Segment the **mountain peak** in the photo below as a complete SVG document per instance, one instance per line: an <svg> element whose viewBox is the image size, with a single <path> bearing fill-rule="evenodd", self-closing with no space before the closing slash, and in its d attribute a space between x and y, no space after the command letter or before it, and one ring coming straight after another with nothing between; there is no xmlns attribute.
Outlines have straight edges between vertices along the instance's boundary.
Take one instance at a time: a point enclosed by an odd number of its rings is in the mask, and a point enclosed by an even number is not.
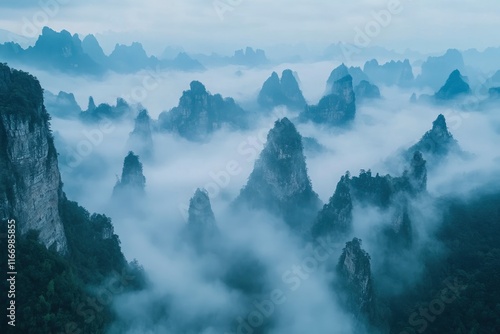
<svg viewBox="0 0 500 334"><path fill-rule="evenodd" d="M449 76L444 86L435 94L435 98L439 100L450 100L455 98L461 95L469 94L471 91L470 87L466 81L466 78L462 76L459 70L455 69Z"/></svg>
<svg viewBox="0 0 500 334"><path fill-rule="evenodd" d="M273 128L269 131L266 144L257 161L245 187L241 191L236 203L244 203L251 208L264 209L283 218L287 224L296 230L300 230L311 221L319 208L320 202L317 195L312 189L312 185L307 173L305 158L303 153L302 138L291 121L287 117L276 121Z"/></svg>
<svg viewBox="0 0 500 334"><path fill-rule="evenodd" d="M440 114L433 123L432 129L426 132L417 144L411 147L406 153L409 161L413 157L415 152L418 151L429 160L429 158L433 159L438 157L442 157L452 152L461 152L457 142L449 131L446 122L444 115Z"/></svg>
<svg viewBox="0 0 500 334"><path fill-rule="evenodd" d="M189 214L188 220L188 224L194 229L203 230L213 230L215 227L215 217L211 207L211 205L208 193L205 189L198 188L195 192L194 196L191 198L188 212Z"/></svg>
<svg viewBox="0 0 500 334"><path fill-rule="evenodd" d="M143 174L143 168L142 164L139 159L139 156L135 155L131 150L124 160L121 178L117 183L114 188L113 195L140 195L144 194L145 188L145 184L146 180Z"/></svg>
<svg viewBox="0 0 500 334"><path fill-rule="evenodd" d="M281 80L276 72L273 72L269 78L264 83L258 97L258 102L260 106L269 109L271 109L279 105L283 105L291 109L296 109L301 110L306 106L306 102L293 71L289 69L285 69L282 73Z"/></svg>
<svg viewBox="0 0 500 334"><path fill-rule="evenodd" d="M200 95L207 94L206 88L201 82L197 81L192 81L190 84L190 92L196 95Z"/></svg>

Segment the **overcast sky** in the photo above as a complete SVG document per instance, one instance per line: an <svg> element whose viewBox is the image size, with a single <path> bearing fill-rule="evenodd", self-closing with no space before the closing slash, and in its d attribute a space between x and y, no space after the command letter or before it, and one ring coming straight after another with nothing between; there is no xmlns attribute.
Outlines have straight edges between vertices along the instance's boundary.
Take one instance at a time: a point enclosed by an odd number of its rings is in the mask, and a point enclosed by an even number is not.
<svg viewBox="0 0 500 334"><path fill-rule="evenodd" d="M445 50L450 47L464 49L472 47L481 48L500 45L499 21L500 1L496 0L473 1L469 0L357 0L353 1L325 0L185 0L179 1L163 0L1 0L0 11L0 28L23 34L46 24L56 30L66 29L73 33L86 34L95 33L109 50L115 42L129 43L133 40L141 41L149 52L157 52L168 45L182 46L190 52L227 51L247 46L264 47L281 43L294 44L305 42L312 46L324 47L331 43L341 41L354 43L358 32L370 27L375 31L369 39L370 44L401 50L409 48L424 52ZM388 19L390 24L375 24L373 14L389 7L395 2L400 2ZM53 3L60 3L55 9Z"/></svg>

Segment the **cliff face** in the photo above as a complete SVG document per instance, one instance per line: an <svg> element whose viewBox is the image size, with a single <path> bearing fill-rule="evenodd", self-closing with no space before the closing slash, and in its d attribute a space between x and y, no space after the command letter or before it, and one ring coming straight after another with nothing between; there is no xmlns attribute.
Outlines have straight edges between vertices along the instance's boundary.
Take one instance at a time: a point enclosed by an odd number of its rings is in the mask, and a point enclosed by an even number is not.
<svg viewBox="0 0 500 334"><path fill-rule="evenodd" d="M243 202L251 208L263 209L282 217L292 228L300 230L307 224L311 222L320 205L320 200L312 188L311 182L308 176L305 158L303 153L302 138L291 121L286 118L277 121L267 136L267 142L259 158L256 162L247 184L242 190L236 202L239 203Z"/></svg>
<svg viewBox="0 0 500 334"><path fill-rule="evenodd" d="M54 244L58 251L63 252L67 250L65 234L59 211L59 204L62 194L60 176L57 163L57 156L49 126L49 117L43 104L43 93L39 83L35 78L24 72L13 70L0 63L0 164L2 168L0 195L0 212L2 219L16 218L21 235L33 229L40 232L40 241L48 247Z"/></svg>
<svg viewBox="0 0 500 334"><path fill-rule="evenodd" d="M347 242L337 266L337 271L340 277L341 283L345 290L344 302L350 312L357 318L372 318L375 314L375 303L372 280L370 261L370 257L367 252L362 249L360 239L355 238L351 241Z"/></svg>
<svg viewBox="0 0 500 334"><path fill-rule="evenodd" d="M139 160L139 157L132 152L129 152L127 156L125 157L123 167L121 179L117 183L114 188L113 193L113 197L123 197L127 198L131 196L138 195L145 195L145 184L146 180L143 174L142 164Z"/></svg>
<svg viewBox="0 0 500 334"><path fill-rule="evenodd" d="M190 83L190 90L184 91L182 97L180 98L178 106L167 112L162 112L159 117L159 125L161 130L177 133L180 136L192 141L207 141L214 132L224 126L237 129L245 128L247 125L247 116L244 110L231 98L224 98L219 94L213 95L207 91L204 85L196 80Z"/></svg>
<svg viewBox="0 0 500 334"><path fill-rule="evenodd" d="M291 109L302 109L307 105L298 83L291 70L288 69L283 71L281 79L279 78L277 73L273 72L271 76L264 83L258 97L258 102L260 106L267 109L271 109L277 106L282 105L286 106Z"/></svg>
<svg viewBox="0 0 500 334"><path fill-rule="evenodd" d="M134 131L130 133L128 143L128 147L133 151L137 153L144 159L150 159L153 154L153 143L151 127L151 119L147 111L148 110L142 110L138 115L135 121Z"/></svg>
<svg viewBox="0 0 500 334"><path fill-rule="evenodd" d="M349 74L334 82L332 88L332 93L322 98L317 105L311 106L307 106L300 116L300 121L311 121L315 123L322 124L329 126L341 126L346 125L354 120L356 111L355 98L352 82L352 77ZM337 77L335 73L332 77Z"/></svg>

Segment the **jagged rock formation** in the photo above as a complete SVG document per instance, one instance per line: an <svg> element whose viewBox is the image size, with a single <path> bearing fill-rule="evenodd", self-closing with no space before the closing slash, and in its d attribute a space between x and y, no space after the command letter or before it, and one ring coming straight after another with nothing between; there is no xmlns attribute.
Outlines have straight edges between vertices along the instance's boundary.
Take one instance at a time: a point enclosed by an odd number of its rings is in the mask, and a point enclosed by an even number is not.
<svg viewBox="0 0 500 334"><path fill-rule="evenodd" d="M361 170L359 177L351 177L349 173L341 177L334 193L328 202L318 214L312 226L311 231L313 238L317 238L328 235L339 237L344 236L352 230L352 214L353 206L358 203L362 205L372 205L384 210L389 210L395 207L397 212L407 209L406 199L416 196L425 192L427 183L427 175L426 162L423 158L421 153L417 151L413 156L407 170L399 177L393 177L389 175L381 176L377 173L374 177L370 171ZM393 223L398 231L401 224L397 220L401 217L397 213Z"/></svg>
<svg viewBox="0 0 500 334"><path fill-rule="evenodd" d="M83 51L82 44L77 34L72 36L68 31L63 30L59 33L45 26L35 45L23 50L18 44L4 48L0 48L0 54L5 60L18 62L45 69L57 70L74 74L82 74L99 75L103 73L104 69L98 64L87 54Z"/></svg>
<svg viewBox="0 0 500 334"><path fill-rule="evenodd" d="M379 66L377 59L373 59L366 62L363 69L367 76L374 82L389 86L396 85L403 87L408 87L414 84L414 77L412 69L408 59L401 61L391 61Z"/></svg>
<svg viewBox="0 0 500 334"><path fill-rule="evenodd" d="M205 141L209 139L213 132L225 126L230 128L239 129L246 128L247 124L247 119L246 112L231 98L224 98L219 94L212 95L208 92L203 84L197 81L193 81L190 85L190 90L184 91L182 97L180 98L178 106L167 112L162 112L159 117L159 126L161 130L175 133L191 141Z"/></svg>
<svg viewBox="0 0 500 334"><path fill-rule="evenodd" d="M470 87L466 81L466 79L461 74L459 70L454 70L447 79L445 84L434 96L435 99L443 101L452 100L458 97L466 95L471 93Z"/></svg>
<svg viewBox="0 0 500 334"><path fill-rule="evenodd" d="M298 109L302 110L306 105L306 102L298 83L292 71L288 69L283 71L281 79L279 78L277 73L273 72L272 74L264 83L258 97L258 102L260 106L267 109L271 109L279 105L283 105L291 109Z"/></svg>
<svg viewBox="0 0 500 334"><path fill-rule="evenodd" d="M351 241L347 242L337 265L337 271L340 281L340 285L342 288L341 299L347 310L353 314L356 319L362 321L367 320L371 321L375 320L377 312L372 279L370 260L368 253L361 248L361 239L355 238Z"/></svg>
<svg viewBox="0 0 500 334"><path fill-rule="evenodd" d="M54 117L62 118L66 119L71 118L76 118L82 111L80 107L76 101L75 97L72 93L68 93L60 91L57 96L45 90L44 93L44 99L46 108L50 115Z"/></svg>
<svg viewBox="0 0 500 334"><path fill-rule="evenodd" d="M433 123L432 129L426 132L420 140L420 141L408 149L406 153L407 160L410 160L415 151L420 151L427 160L432 160L433 164L437 160L451 153L460 153L461 151L457 141L453 138L452 134L448 130L445 118L441 113Z"/></svg>
<svg viewBox="0 0 500 334"><path fill-rule="evenodd" d="M374 99L380 99L381 97L380 91L378 87L375 85L365 80L362 80L354 89L355 94L357 101L369 100Z"/></svg>
<svg viewBox="0 0 500 334"><path fill-rule="evenodd" d="M300 114L299 119L302 121L311 121L315 123L331 126L341 126L346 125L354 120L356 111L355 98L352 82L352 78L348 73L347 75L335 81L332 87L332 93L322 98L316 106L307 106L305 110ZM344 66L338 69L338 75L341 76L347 67ZM331 74L336 78L337 74Z"/></svg>
<svg viewBox="0 0 500 334"><path fill-rule="evenodd" d="M449 49L443 56L435 57L430 57L421 65L421 74L416 78L416 83L421 86L427 86L437 90L448 77L451 72L457 69L463 73L465 69L465 67L462 55L457 49Z"/></svg>
<svg viewBox="0 0 500 334"><path fill-rule="evenodd" d="M59 205L63 196L59 170L57 163L57 156L49 126L49 116L43 104L43 92L38 80L26 73L11 69L5 65L0 63L0 164L1 168L0 177L0 210L1 220L16 218L18 230L22 235L31 230L40 231L40 241L48 247L54 245L58 251L65 252L67 248L66 238L63 224L60 216Z"/></svg>
<svg viewBox="0 0 500 334"><path fill-rule="evenodd" d="M83 121L91 123L97 122L101 121L105 119L110 120L117 120L132 116L132 109L129 105L125 100L121 98L117 98L116 105L113 106L106 103L102 103L96 106L93 98L89 96L89 101L87 110L80 113L80 117Z"/></svg>
<svg viewBox="0 0 500 334"><path fill-rule="evenodd" d="M284 218L285 222L294 229L300 230L310 222L321 205L317 195L312 188L311 182L308 176L305 158L303 153L302 138L293 124L286 117L275 122L274 128L268 133L267 142L257 161L245 187L241 191L239 196L236 200L236 205L244 205L253 209L263 209Z"/></svg>
<svg viewBox="0 0 500 334"><path fill-rule="evenodd" d="M312 236L316 238L327 235L331 233L344 234L350 231L352 223L352 211L353 207L349 182L349 175L341 176L341 180L337 184L336 189L333 195L329 200L329 201L318 214L312 228Z"/></svg>
<svg viewBox="0 0 500 334"><path fill-rule="evenodd" d="M129 138L127 145L131 150L139 154L144 159L148 159L152 158L154 148L153 143L151 127L151 119L147 111L145 109L140 112L136 118L135 123L134 130L130 133Z"/></svg>
<svg viewBox="0 0 500 334"><path fill-rule="evenodd" d="M133 196L144 196L145 192L145 186L146 180L143 174L143 168L142 164L139 160L139 156L135 155L133 152L129 152L127 156L125 157L122 172L121 179L117 180L117 182L113 190L113 198L125 197L125 198Z"/></svg>
<svg viewBox="0 0 500 334"><path fill-rule="evenodd" d="M188 237L195 245L203 247L207 245L213 237L215 237L218 231L216 224L215 218L207 191L203 189L197 189L193 197L191 198L188 211L189 216L188 217L187 231Z"/></svg>

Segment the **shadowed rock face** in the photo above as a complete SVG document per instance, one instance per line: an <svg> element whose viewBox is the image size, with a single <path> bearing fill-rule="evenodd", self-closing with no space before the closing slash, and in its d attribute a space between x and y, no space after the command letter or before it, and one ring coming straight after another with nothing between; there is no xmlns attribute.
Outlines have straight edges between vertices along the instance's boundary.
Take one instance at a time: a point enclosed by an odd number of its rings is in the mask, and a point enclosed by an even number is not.
<svg viewBox="0 0 500 334"><path fill-rule="evenodd" d="M255 209L263 209L282 217L291 227L299 230L311 222L319 207L320 203L317 195L312 189L311 181L308 177L301 136L297 131L294 125L286 118L277 121L267 136L267 142L256 163L247 183L236 200L236 204L242 204Z"/></svg>
<svg viewBox="0 0 500 334"><path fill-rule="evenodd" d="M202 248L208 245L211 239L217 235L218 230L217 228L214 214L212 210L210 200L207 191L203 189L197 189L193 197L191 198L188 211L188 223L187 228L188 238L198 246Z"/></svg>
<svg viewBox="0 0 500 334"><path fill-rule="evenodd" d="M153 143L151 125L151 119L147 111L148 110L142 110L138 115L135 121L134 131L130 133L128 142L128 146L132 151L136 152L144 159L151 159L153 154Z"/></svg>
<svg viewBox="0 0 500 334"><path fill-rule="evenodd" d="M21 71L13 70L0 63L0 212L2 220L16 218L18 230L22 235L32 229L40 232L39 239L46 247L54 245L59 252L66 252L67 244L64 229L59 210L59 204L63 197L56 153L49 127L49 117L43 104L43 92L38 81L30 75Z"/></svg>
<svg viewBox="0 0 500 334"><path fill-rule="evenodd" d="M460 96L463 96L471 93L470 87L465 81L459 70L454 70L450 75L446 81L445 85L436 93L434 97L439 100L452 100Z"/></svg>
<svg viewBox="0 0 500 334"><path fill-rule="evenodd" d="M281 79L278 76L276 72L273 72L263 85L258 97L258 102L260 106L267 109L271 109L279 105L283 105L291 109L302 109L306 106L306 102L299 87L299 85L292 71L287 69L283 71Z"/></svg>
<svg viewBox="0 0 500 334"><path fill-rule="evenodd" d="M203 84L197 81L193 81L190 85L190 90L184 91L177 107L168 112L162 112L159 117L159 125L161 130L176 133L182 137L192 141L205 141L209 139L213 132L223 127L223 126L236 129L246 128L247 124L247 119L246 112L236 104L232 98L227 98L223 99L221 95L217 94L213 95L208 92Z"/></svg>
<svg viewBox="0 0 500 334"><path fill-rule="evenodd" d="M322 98L316 106L308 106L300 115L300 121L311 121L315 123L322 124L329 126L341 126L346 125L354 120L356 111L355 96L352 84L352 77L349 75L335 81L332 87L332 93Z"/></svg>
<svg viewBox="0 0 500 334"><path fill-rule="evenodd" d="M459 145L448 130L445 118L441 113L433 123L432 129L426 132L417 144L411 147L406 154L409 161L415 152L419 150L428 161L430 159L435 160L441 158L451 153L457 153L461 152Z"/></svg>
<svg viewBox="0 0 500 334"><path fill-rule="evenodd" d="M380 99L381 97L380 91L378 87L377 86L372 84L367 81L363 80L354 89L356 98L359 101L374 99Z"/></svg>
<svg viewBox="0 0 500 334"><path fill-rule="evenodd" d="M121 178L117 183L114 188L113 193L113 197L144 195L145 193L145 184L146 180L143 174L142 164L139 160L139 157L132 152L129 152L127 156L125 157L123 167Z"/></svg>
<svg viewBox="0 0 500 334"><path fill-rule="evenodd" d="M367 252L362 249L360 239L355 238L351 241L347 242L337 265L337 271L340 277L341 283L345 290L344 300L343 301L349 311L357 318L370 318L375 312L375 301L374 296L370 262L370 257Z"/></svg>

